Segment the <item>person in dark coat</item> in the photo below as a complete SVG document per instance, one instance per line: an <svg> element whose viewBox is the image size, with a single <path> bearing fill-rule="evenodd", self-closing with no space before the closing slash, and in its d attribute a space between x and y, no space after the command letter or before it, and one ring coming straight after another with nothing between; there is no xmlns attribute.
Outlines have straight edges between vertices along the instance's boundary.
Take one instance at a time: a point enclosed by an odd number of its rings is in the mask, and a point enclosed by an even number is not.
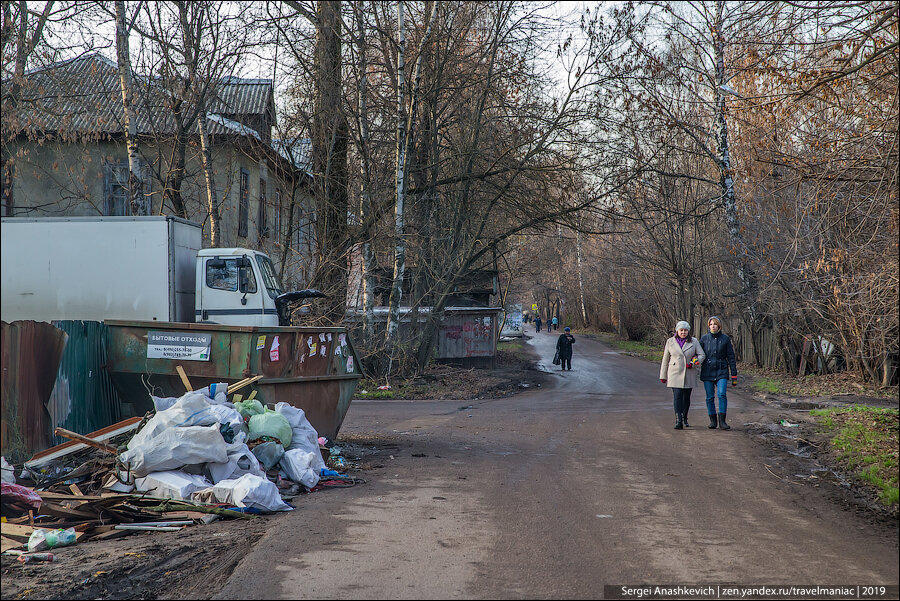
<svg viewBox="0 0 900 601"><path fill-rule="evenodd" d="M706 401L710 422L708 427L712 429L719 428L725 430L731 430L726 421L727 407L727 386L730 372L732 387L737 385L737 371L734 351L730 337L722 332L722 325L719 317L713 316L708 319L709 332L701 338L700 343L706 355L706 359L701 367L700 378L703 383L706 394ZM715 399L718 396L719 409L717 413Z"/></svg>
<svg viewBox="0 0 900 601"><path fill-rule="evenodd" d="M537 315L534 321L536 329L536 333L541 331L542 324L542 320L540 316L541 315Z"/></svg>
<svg viewBox="0 0 900 601"><path fill-rule="evenodd" d="M561 363L561 369L566 370L567 369L571 371L571 362L573 351L572 347L575 343L575 339L571 332L570 328L566 327L563 334L559 336L556 347Z"/></svg>

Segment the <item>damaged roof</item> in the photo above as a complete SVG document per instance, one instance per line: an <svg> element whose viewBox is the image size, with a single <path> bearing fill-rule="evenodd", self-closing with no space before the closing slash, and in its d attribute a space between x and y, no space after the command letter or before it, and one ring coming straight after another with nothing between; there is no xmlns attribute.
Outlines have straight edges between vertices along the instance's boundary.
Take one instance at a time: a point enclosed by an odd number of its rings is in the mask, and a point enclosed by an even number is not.
<svg viewBox="0 0 900 601"><path fill-rule="evenodd" d="M124 133L124 113L117 64L97 52L26 73L17 106L13 108L4 107L3 128L36 137L51 133L67 138L100 137ZM209 103L208 132L213 135L235 135L262 140L261 132L226 117L264 115L274 122L274 96L272 81L268 79L246 79L227 77L217 81L214 99ZM170 134L176 130L172 111L173 95L156 80L135 74L133 80L136 129L140 135ZM12 84L7 77L2 84L4 88Z"/></svg>

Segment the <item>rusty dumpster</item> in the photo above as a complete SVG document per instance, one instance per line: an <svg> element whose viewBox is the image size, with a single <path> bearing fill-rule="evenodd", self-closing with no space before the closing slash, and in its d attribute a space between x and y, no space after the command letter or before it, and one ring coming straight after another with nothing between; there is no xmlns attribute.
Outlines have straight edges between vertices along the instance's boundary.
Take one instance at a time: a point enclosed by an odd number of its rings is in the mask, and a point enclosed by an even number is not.
<svg viewBox="0 0 900 601"><path fill-rule="evenodd" d="M150 396L180 396L186 391L175 367L181 365L195 389L217 382L234 383L252 375L263 375L254 385L261 402L269 404L283 401L302 409L319 434L333 439L338 433L361 375L359 360L345 328L229 326L219 324L108 320L108 370L123 402L122 416L139 415L153 408Z"/></svg>

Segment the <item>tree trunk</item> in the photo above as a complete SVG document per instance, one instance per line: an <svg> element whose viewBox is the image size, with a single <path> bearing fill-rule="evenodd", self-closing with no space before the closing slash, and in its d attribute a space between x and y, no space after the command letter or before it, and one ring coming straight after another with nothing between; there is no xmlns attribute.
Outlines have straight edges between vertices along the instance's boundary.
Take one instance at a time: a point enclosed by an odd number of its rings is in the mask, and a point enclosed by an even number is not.
<svg viewBox="0 0 900 601"><path fill-rule="evenodd" d="M363 171L361 186L360 216L362 223L368 223L371 216L371 200L369 190L370 182L369 131L367 95L367 57L366 34L362 10L358 4L354 4L357 21L357 41L360 60L359 71L358 111L360 123L360 154ZM362 245L362 267L363 305L363 330L367 345L374 335L374 294L375 290L374 263L374 254L368 234Z"/></svg>
<svg viewBox="0 0 900 601"><path fill-rule="evenodd" d="M399 311L405 267L404 215L406 158L405 79L405 49L406 45L403 0L397 0L398 36L397 71L397 107L395 197L395 250L393 282L390 295L386 339L389 346L395 340L399 324Z"/></svg>
<svg viewBox="0 0 900 601"><path fill-rule="evenodd" d="M581 235L580 231L576 229L576 264L579 287L579 298L582 321L582 327L588 327L588 320L585 302L584 281L582 263L583 257Z"/></svg>
<svg viewBox="0 0 900 601"><path fill-rule="evenodd" d="M405 268L406 247L405 232L405 206L407 166L411 134L414 128L418 101L423 50L429 39L433 20L434 2L426 3L426 27L417 58L411 106L408 116L405 118L406 81L405 74L405 55L406 47L404 1L399 0L397 4L398 32L398 47L397 70L398 85L397 94L397 128L395 226L395 248L394 275L390 297L386 339L389 346L395 341L399 324L399 312Z"/></svg>
<svg viewBox="0 0 900 601"><path fill-rule="evenodd" d="M210 218L210 246L218 247L222 244L221 233L220 213L215 184L210 143L207 131L206 122L207 118L205 109L199 112L198 119L198 129L200 134L202 167L204 174L207 196L207 207Z"/></svg>
<svg viewBox="0 0 900 601"><path fill-rule="evenodd" d="M131 215L138 215L150 212L144 210L144 204L142 178L139 162L137 143L136 124L133 105L132 72L129 47L128 43L129 33L126 23L125 7L124 0L115 0L117 63L123 108L127 153L129 165L129 177L128 186Z"/></svg>
<svg viewBox="0 0 900 601"><path fill-rule="evenodd" d="M347 175L348 126L343 110L341 46L341 2L337 0L324 0L317 3L315 55L314 71L316 80L315 105L312 126L312 154L315 177L316 221L316 256L315 285L327 294L329 301L324 313L325 319L333 323L343 320L347 299L347 254L348 246L347 223L348 204Z"/></svg>

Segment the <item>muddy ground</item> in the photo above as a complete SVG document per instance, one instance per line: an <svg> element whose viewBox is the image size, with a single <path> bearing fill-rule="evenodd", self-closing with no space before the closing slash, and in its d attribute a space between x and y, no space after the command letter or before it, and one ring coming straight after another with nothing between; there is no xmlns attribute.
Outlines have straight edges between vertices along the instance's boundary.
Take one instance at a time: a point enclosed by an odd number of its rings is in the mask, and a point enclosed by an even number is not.
<svg viewBox="0 0 900 601"><path fill-rule="evenodd" d="M21 566L13 557L1 557L2 599L138 599L207 598L215 593L247 551L255 545L267 530L277 526L284 514L240 520L222 520L172 533L138 533L116 540L90 542L57 550L57 562ZM793 397L744 391L740 394L751 395L758 402L754 408L734 417L741 419L741 430L765 447L770 462L764 467L776 478L775 486L792 488L813 507L823 496L863 517L873 525L895 533L898 523L897 508L885 509L873 491L842 472L809 413L809 409L857 403L897 408L896 400L846 396L830 397ZM461 382L470 382L465 398L504 396L547 383L547 376L518 353L490 375L481 370L442 371L425 382L434 398L442 398ZM339 436L337 441L350 463L347 472L358 478L378 477L382 468L398 453L408 451L398 439L387 433L376 436ZM312 495L325 495L339 508L344 491L334 488L296 497L289 501L301 511ZM781 418L799 427L780 426Z"/></svg>

